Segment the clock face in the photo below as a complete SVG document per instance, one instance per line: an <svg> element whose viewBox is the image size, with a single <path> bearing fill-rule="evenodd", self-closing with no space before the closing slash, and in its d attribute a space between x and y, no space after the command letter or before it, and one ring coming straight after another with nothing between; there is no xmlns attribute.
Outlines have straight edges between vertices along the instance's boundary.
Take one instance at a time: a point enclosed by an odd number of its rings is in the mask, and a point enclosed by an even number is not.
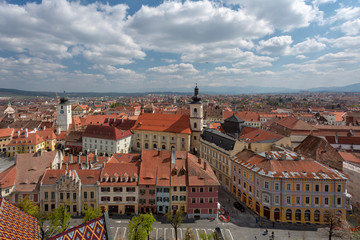
<svg viewBox="0 0 360 240"><path fill-rule="evenodd" d="M62 110L60 110L60 114L63 114L65 112Z"/></svg>

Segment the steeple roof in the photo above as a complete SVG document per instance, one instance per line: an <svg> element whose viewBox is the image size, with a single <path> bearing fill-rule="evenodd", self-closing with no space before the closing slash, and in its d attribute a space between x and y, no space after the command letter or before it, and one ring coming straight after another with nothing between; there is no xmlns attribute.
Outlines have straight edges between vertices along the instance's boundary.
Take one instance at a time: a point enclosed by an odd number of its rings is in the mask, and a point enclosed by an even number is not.
<svg viewBox="0 0 360 240"><path fill-rule="evenodd" d="M201 103L201 99L202 98L198 97L199 90L197 86L197 83L196 86L194 89L194 96L192 96L192 102L189 104L197 104Z"/></svg>

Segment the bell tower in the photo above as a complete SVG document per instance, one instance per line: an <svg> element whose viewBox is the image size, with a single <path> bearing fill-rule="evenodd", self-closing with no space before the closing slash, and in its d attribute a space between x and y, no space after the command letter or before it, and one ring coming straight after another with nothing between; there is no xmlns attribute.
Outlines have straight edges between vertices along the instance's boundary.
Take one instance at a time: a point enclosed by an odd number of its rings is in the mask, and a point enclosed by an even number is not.
<svg viewBox="0 0 360 240"><path fill-rule="evenodd" d="M71 105L67 97L63 96L64 97L60 98L60 102L57 106L57 132L66 131L68 131L70 123L71 125L72 123L72 114Z"/></svg>
<svg viewBox="0 0 360 240"><path fill-rule="evenodd" d="M191 152L195 154L199 151L200 141L200 134L202 133L203 129L203 105L201 101L201 99L198 95L199 91L197 84L194 90L194 96L192 96L192 100L190 103L190 124L192 133L191 134Z"/></svg>

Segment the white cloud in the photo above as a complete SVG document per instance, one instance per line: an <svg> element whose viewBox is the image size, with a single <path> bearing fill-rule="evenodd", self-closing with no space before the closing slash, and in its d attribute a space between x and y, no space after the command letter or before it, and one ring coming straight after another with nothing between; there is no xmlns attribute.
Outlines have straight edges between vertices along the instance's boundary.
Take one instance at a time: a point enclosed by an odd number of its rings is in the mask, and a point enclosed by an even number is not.
<svg viewBox="0 0 360 240"><path fill-rule="evenodd" d="M345 37L336 38L330 39L332 38L319 38L319 41L327 43L333 47L337 48L346 49L350 49L348 48L355 49L359 49L360 47L360 36L343 36Z"/></svg>
<svg viewBox="0 0 360 240"><path fill-rule="evenodd" d="M342 7L340 8L335 10L336 14L328 20L331 22L331 23L336 21L345 20L351 20L360 16L360 7Z"/></svg>
<svg viewBox="0 0 360 240"><path fill-rule="evenodd" d="M126 15L127 6L121 4L114 6L98 3L86 5L81 5L79 1L73 2L68 2L65 0L43 0L41 4L31 3L22 6L9 4L3 1L0 4L0 49L4 49L19 52L28 52L30 55L45 58L53 58L54 56L60 59L67 58L82 54L85 58L94 63L123 64L133 63L133 59L143 59L145 55L131 37L124 32L124 22Z"/></svg>
<svg viewBox="0 0 360 240"><path fill-rule="evenodd" d="M302 59L306 59L308 58L304 55L297 55L296 58L299 59L304 60Z"/></svg>
<svg viewBox="0 0 360 240"><path fill-rule="evenodd" d="M162 66L150 68L145 72L149 73L166 74L179 74L190 75L198 73L198 69L197 71L192 64L181 63L179 64L173 64L166 66Z"/></svg>
<svg viewBox="0 0 360 240"><path fill-rule="evenodd" d="M357 18L357 19L350 21L348 21L342 24L341 26L341 30L348 35L356 35L360 33L360 18Z"/></svg>
<svg viewBox="0 0 360 240"><path fill-rule="evenodd" d="M187 1L183 3L176 1L167 1L155 7L144 6L137 12L133 16L129 16L127 23L127 28L144 48L153 50L180 53L187 52L198 51L208 44L229 42L229 41L241 43L244 39L256 39L273 32L273 29L266 21L257 19L254 15L246 15L242 9L236 10L220 6L209 1L199 1L195 2Z"/></svg>
<svg viewBox="0 0 360 240"><path fill-rule="evenodd" d="M314 5L318 6L322 4L334 3L337 1L335 0L314 0L313 3Z"/></svg>
<svg viewBox="0 0 360 240"><path fill-rule="evenodd" d="M225 66L220 66L222 67L216 67L214 70L214 71L209 72L209 75L217 75L222 74L220 75L229 74L247 74L247 75L251 74L251 70L247 68L229 68Z"/></svg>
<svg viewBox="0 0 360 240"><path fill-rule="evenodd" d="M257 0L234 0L226 1L224 2L229 2L233 4L239 4L244 10L247 14L253 15L257 17L257 19L262 19L268 21L274 28L279 29L285 31L290 31L296 28L300 28L309 26L311 22L316 20L320 14L318 10L311 5L307 4L308 1L302 0L273 0L269 1Z"/></svg>
<svg viewBox="0 0 360 240"><path fill-rule="evenodd" d="M290 54L295 55L305 53L313 52L317 52L322 50L326 48L326 44L316 41L318 40L307 38L306 40L295 45L291 48L290 53Z"/></svg>
<svg viewBox="0 0 360 240"><path fill-rule="evenodd" d="M259 44L256 49L261 53L264 54L281 54L279 55L285 54L289 52L290 46L293 41L292 42L292 37L288 35L283 35L285 36L280 36L271 38L267 40L263 40L259 41Z"/></svg>

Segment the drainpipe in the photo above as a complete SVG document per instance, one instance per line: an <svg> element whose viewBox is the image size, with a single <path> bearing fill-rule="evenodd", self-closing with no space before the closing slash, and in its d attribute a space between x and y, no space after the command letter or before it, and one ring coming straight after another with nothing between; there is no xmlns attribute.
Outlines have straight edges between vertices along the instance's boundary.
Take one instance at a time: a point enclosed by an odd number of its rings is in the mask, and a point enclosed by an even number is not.
<svg viewBox="0 0 360 240"><path fill-rule="evenodd" d="M283 203L283 199L282 195L283 191L283 182L282 180L284 179L280 178L280 211L281 209L280 214L280 220L282 223L283 219L282 220L283 212L283 205L282 207Z"/></svg>

